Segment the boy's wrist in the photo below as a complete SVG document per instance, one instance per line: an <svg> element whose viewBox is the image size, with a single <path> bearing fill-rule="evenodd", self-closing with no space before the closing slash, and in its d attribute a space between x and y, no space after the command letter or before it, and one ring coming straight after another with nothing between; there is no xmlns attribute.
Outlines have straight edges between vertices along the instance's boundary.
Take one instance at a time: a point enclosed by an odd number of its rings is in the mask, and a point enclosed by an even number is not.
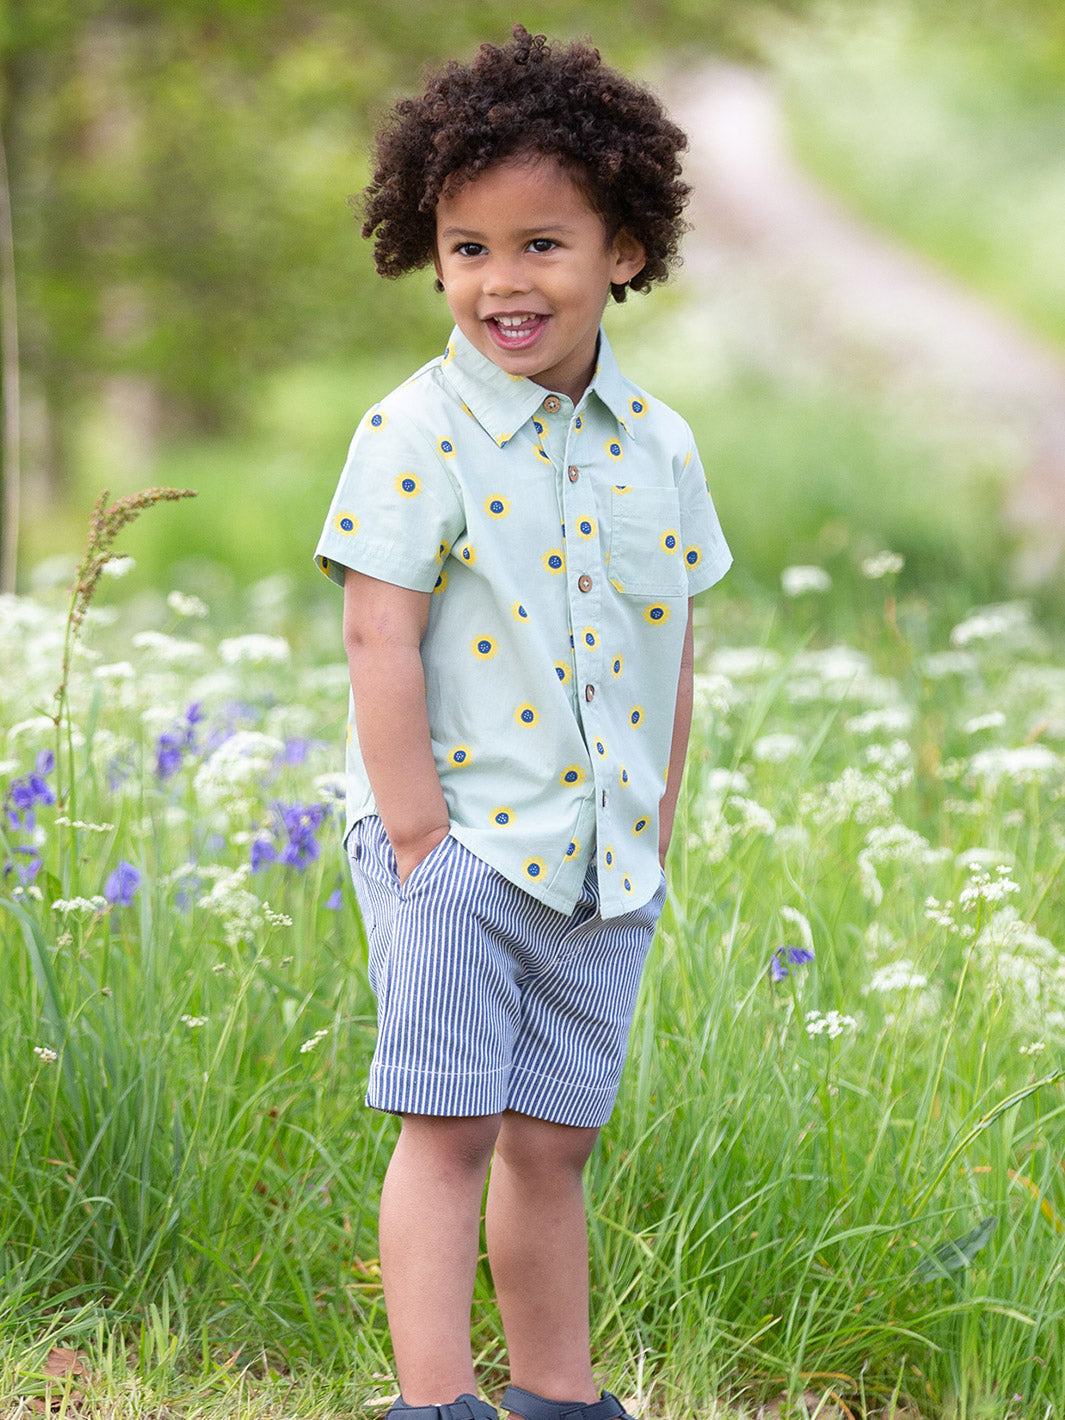
<svg viewBox="0 0 1065 1420"><path fill-rule="evenodd" d="M397 872L401 885L414 869L450 833L450 822L446 820L412 832L394 833L385 825L396 861Z"/></svg>

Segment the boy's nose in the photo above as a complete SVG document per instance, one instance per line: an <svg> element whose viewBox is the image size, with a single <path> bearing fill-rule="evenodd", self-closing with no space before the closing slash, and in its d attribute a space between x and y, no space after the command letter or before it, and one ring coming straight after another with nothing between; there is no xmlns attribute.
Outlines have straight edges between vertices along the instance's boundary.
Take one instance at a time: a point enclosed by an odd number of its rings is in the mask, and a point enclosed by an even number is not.
<svg viewBox="0 0 1065 1420"><path fill-rule="evenodd" d="M498 258L490 262L484 273L483 290L486 295L503 296L515 294L529 289L528 277L523 264L518 259Z"/></svg>

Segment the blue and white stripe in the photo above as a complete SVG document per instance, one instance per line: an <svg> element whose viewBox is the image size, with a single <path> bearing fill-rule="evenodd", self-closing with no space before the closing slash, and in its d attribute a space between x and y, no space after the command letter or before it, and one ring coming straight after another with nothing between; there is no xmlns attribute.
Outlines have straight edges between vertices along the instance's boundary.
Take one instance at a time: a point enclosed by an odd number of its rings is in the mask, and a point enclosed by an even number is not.
<svg viewBox="0 0 1065 1420"><path fill-rule="evenodd" d="M377 996L379 1036L370 1074L367 1104L390 1112L459 1116L493 1114L507 1109L564 1124L593 1127L607 1122L617 1092L640 975L664 898L664 880L653 900L628 915L602 920L593 869L572 915L556 912L504 878L449 834L399 887L393 853L378 817L357 822L348 841L353 877L368 936L370 982Z"/></svg>

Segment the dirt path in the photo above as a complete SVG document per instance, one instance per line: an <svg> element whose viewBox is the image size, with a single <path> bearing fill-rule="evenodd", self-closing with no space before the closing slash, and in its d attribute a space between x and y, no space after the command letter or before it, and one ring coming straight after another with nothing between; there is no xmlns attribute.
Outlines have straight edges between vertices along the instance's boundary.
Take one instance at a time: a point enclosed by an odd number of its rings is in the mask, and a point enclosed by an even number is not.
<svg viewBox="0 0 1065 1420"><path fill-rule="evenodd" d="M1065 566L1065 359L940 270L877 233L805 177L791 158L771 81L753 71L721 63L677 82L670 106L692 139L687 171L695 187L685 269L713 303L728 299L746 309L752 337L797 357L903 392L940 423L958 427L977 450L990 447L994 458L1017 470L1007 501L1007 514L1021 534L1023 550L1018 572L1026 582L1044 581Z"/></svg>

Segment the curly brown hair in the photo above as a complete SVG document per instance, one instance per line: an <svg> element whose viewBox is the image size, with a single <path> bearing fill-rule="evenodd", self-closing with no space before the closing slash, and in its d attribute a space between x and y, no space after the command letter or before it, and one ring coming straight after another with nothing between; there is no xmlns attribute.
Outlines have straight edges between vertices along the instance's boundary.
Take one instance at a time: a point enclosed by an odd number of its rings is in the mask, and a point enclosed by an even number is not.
<svg viewBox="0 0 1065 1420"><path fill-rule="evenodd" d="M502 47L484 43L470 65L452 61L430 79L422 96L400 100L377 139L375 172L363 195L363 237L375 237L374 258L378 273L390 279L425 266L433 260L436 234L435 209L443 187L464 183L503 159L530 154L555 158L569 172L603 220L608 240L624 230L644 246L645 267L627 284L642 291L667 277L670 265L677 263L679 239L686 227L681 215L691 189L682 179L678 154L688 146L685 134L667 118L656 96L601 63L598 51L578 41L559 48L515 24L512 40ZM614 300L624 301L627 285L613 285Z"/></svg>

